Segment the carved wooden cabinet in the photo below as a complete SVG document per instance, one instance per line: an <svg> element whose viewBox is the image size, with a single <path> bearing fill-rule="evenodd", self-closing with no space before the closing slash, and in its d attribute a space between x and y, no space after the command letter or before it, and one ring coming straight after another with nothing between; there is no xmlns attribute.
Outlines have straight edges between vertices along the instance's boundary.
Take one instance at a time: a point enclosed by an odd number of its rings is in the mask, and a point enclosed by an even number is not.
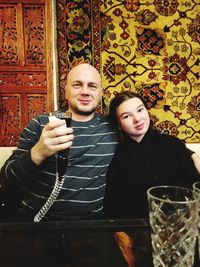
<svg viewBox="0 0 200 267"><path fill-rule="evenodd" d="M51 0L42 1L30 0L10 1L0 1L0 146L16 146L19 139L19 133L27 124L29 120L33 117L46 111L53 110L53 104L52 49L52 15Z"/></svg>

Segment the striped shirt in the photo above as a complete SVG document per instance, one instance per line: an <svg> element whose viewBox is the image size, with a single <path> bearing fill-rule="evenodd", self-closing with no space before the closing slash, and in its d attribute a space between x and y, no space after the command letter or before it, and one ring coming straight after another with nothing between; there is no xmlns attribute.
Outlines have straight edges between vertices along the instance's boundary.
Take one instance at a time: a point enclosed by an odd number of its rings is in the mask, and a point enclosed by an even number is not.
<svg viewBox="0 0 200 267"><path fill-rule="evenodd" d="M72 121L72 127L74 131L74 139L73 144L70 148L69 153L69 161L67 170L65 174L65 179L64 184L55 202L48 212L46 217L50 219L76 219L97 217L102 214L103 206L103 199L105 191L106 182L106 174L108 166L114 154L117 143L115 134L110 127L107 118L96 113L93 119L87 122L82 122ZM56 157L55 155L48 158L38 167L31 161L30 150L38 141L42 130L48 121L48 116L44 114L34 118L22 132L20 136L19 145L2 169L1 178L1 188L10 186L23 188L23 194L21 210L26 213L30 213L34 216L46 201L51 193L55 184L56 174Z"/></svg>

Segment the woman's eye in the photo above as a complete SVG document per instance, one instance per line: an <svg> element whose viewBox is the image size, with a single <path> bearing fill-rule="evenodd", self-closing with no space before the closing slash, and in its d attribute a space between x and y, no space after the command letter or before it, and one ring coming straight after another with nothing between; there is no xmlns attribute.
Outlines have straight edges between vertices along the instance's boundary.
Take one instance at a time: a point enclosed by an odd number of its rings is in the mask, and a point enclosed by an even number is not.
<svg viewBox="0 0 200 267"><path fill-rule="evenodd" d="M138 112L140 112L144 110L144 108L140 108L139 110L138 108Z"/></svg>
<svg viewBox="0 0 200 267"><path fill-rule="evenodd" d="M125 119L129 118L129 115L125 115L124 114L123 119Z"/></svg>

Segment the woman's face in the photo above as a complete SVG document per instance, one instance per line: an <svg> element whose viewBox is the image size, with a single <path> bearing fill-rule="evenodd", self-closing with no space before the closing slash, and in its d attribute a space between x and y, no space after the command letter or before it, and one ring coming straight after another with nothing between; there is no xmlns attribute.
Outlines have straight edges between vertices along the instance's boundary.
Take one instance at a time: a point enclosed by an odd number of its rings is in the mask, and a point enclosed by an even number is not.
<svg viewBox="0 0 200 267"><path fill-rule="evenodd" d="M123 131L131 138L138 142L140 142L147 131L149 127L150 123L150 119L149 114L146 108L143 103L139 98L135 97L125 101L121 104L119 106L117 110L117 115L119 123L119 126L121 129Z"/></svg>

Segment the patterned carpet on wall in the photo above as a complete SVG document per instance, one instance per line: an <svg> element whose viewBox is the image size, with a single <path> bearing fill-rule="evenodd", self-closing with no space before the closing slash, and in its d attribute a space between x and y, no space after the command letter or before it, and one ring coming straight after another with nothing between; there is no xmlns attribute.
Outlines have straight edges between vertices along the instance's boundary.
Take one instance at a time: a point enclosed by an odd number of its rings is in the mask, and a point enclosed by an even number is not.
<svg viewBox="0 0 200 267"><path fill-rule="evenodd" d="M87 0L79 1L57 0L57 27L59 79L59 93L60 101L65 104L64 98L65 77L70 68L80 62L88 62L94 65L102 74L104 91L101 106L101 111L106 112L112 97L118 92L125 90L131 90L141 93L145 99L153 119L159 129L167 133L172 134L189 143L200 142L200 84L199 80L200 70L200 4L199 0L170 0L166 1L162 0L147 1L137 0L120 1L116 0L108 1Z"/></svg>
<svg viewBox="0 0 200 267"><path fill-rule="evenodd" d="M57 55L58 61L58 93L60 105L61 108L65 108L67 104L65 100L65 92L66 76L69 70L74 66L78 64L83 62L87 62L93 65L100 71L100 51L101 47L100 34L99 30L100 28L100 22L99 18L100 14L99 1L97 0L89 1L91 0L79 0L71 1L61 0L57 0L56 3L57 27ZM99 109L100 112L100 106Z"/></svg>

